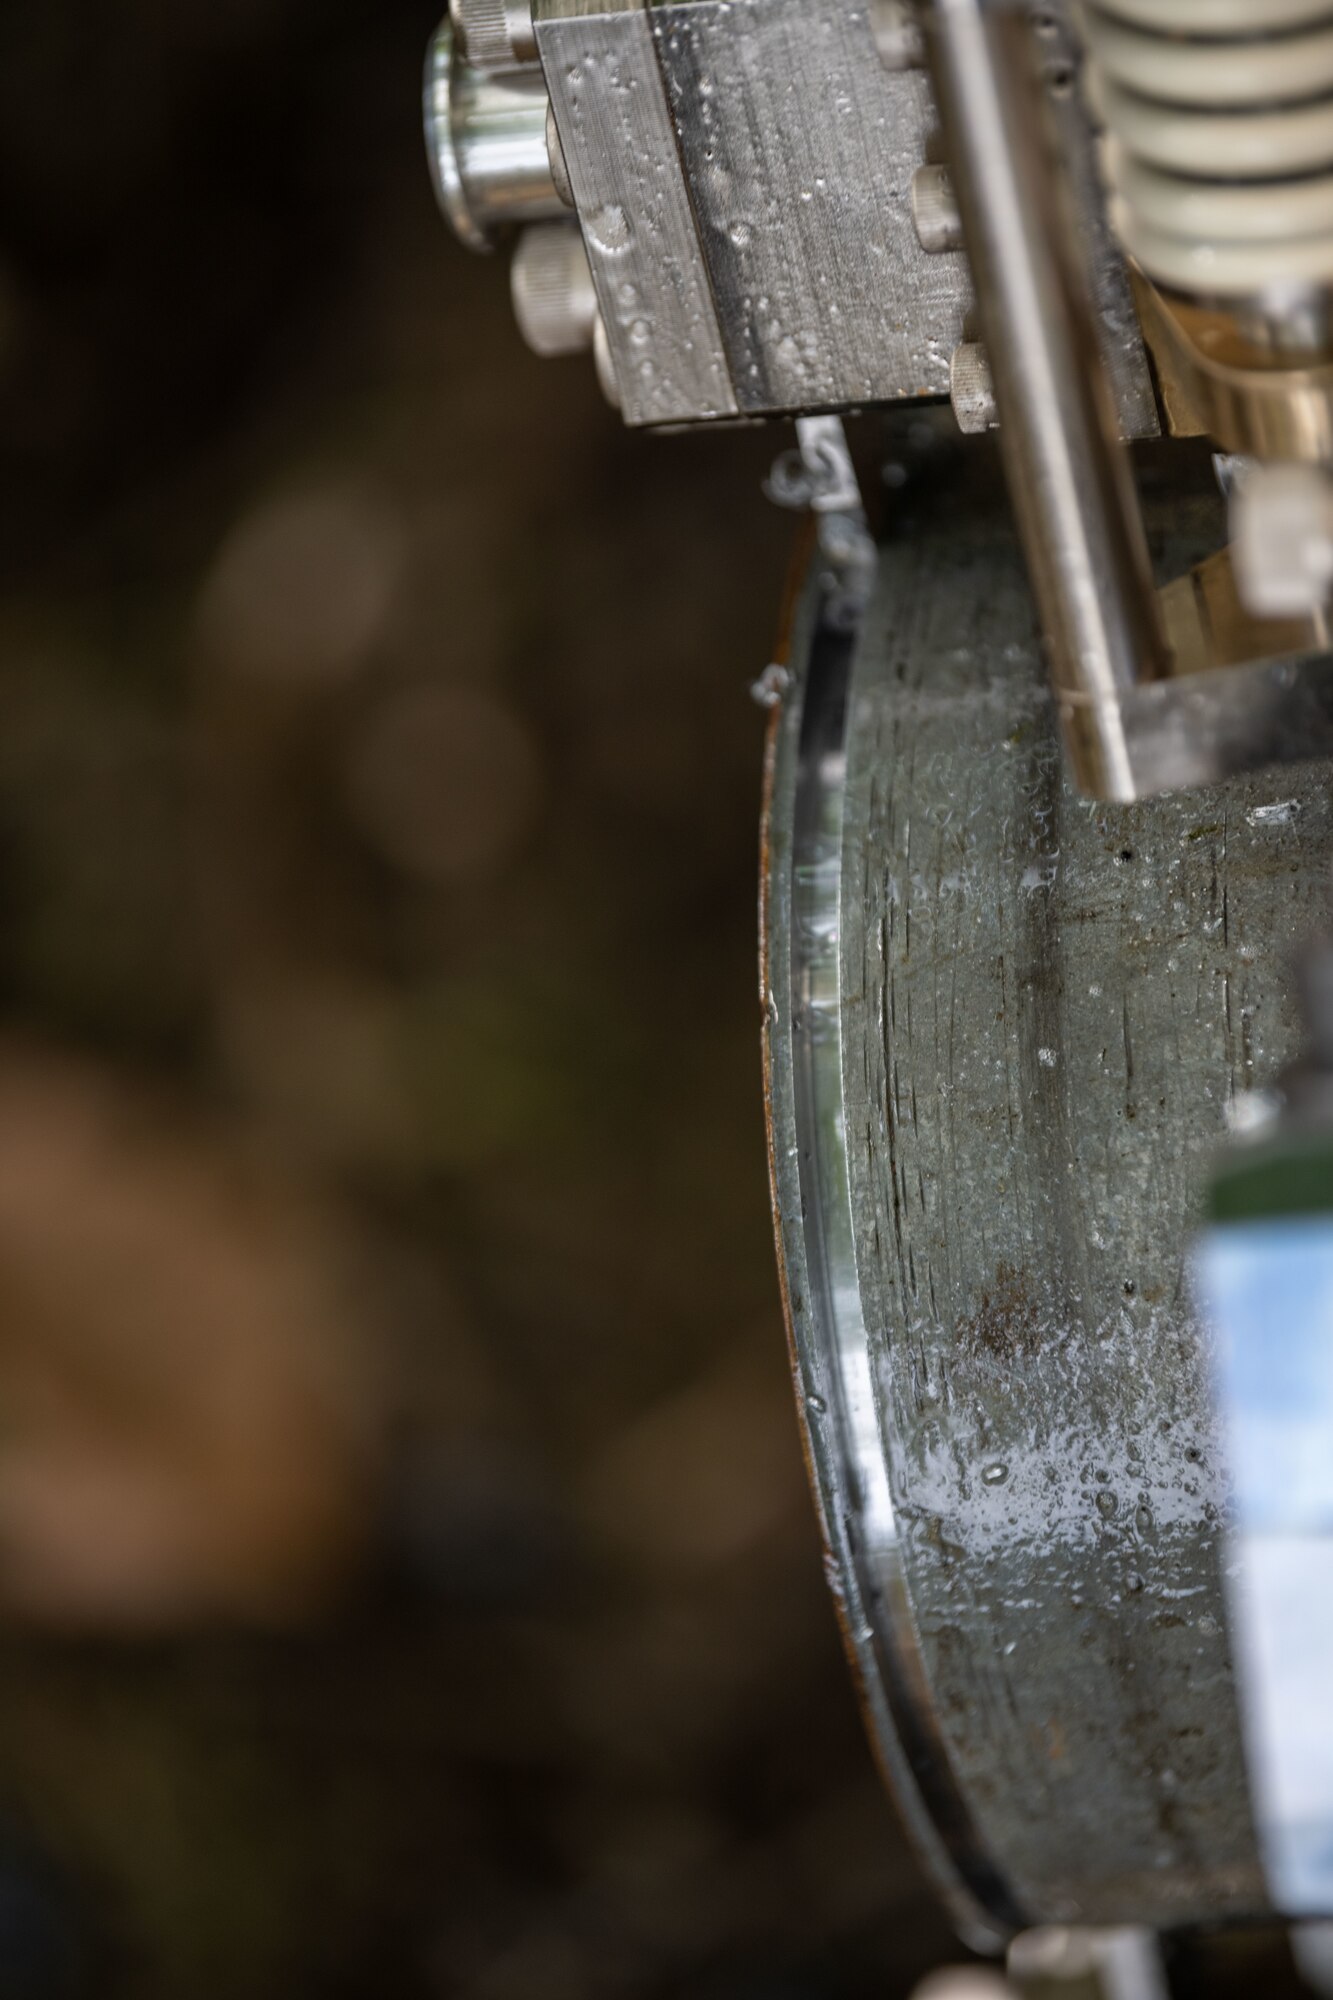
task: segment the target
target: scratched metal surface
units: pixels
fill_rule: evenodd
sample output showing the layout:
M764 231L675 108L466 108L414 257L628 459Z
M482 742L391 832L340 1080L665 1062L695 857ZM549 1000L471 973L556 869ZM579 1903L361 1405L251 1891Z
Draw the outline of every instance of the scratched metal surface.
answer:
M666 424L734 416L738 408L680 164L646 11L623 0L538 0L533 12L536 35L614 364L623 415L630 425Z
M936 112L925 72L886 72L878 57L865 0L578 0L534 0L535 31L628 423L666 424L948 396L951 358L974 308L970 274L962 252L928 254L919 243L912 212L912 177L939 149ZM1099 326L1124 433L1135 438L1157 434L1156 408L1125 269L1104 216L1087 117L1071 85L1075 53L1055 8L1047 20L1042 46L1075 201L1082 213Z
M1078 233L1096 328L1123 437L1143 439L1161 434L1151 373L1134 302L1127 265L1114 234L1101 186L1097 138L1082 86L1082 41L1064 5L1044 6L1034 23L1039 62L1044 79L1055 147L1067 177L1068 194L1079 219Z
M653 28L737 397L744 411L795 409L948 394L950 353L961 337L972 288L962 253L928 256L917 240L909 199L913 172L924 163L935 116L925 73L888 74L878 60L866 5L829 0L682 0L652 8Z
M1332 835L1327 764L1121 809L1084 804L1065 787L1020 564L1005 530L970 526L965 551L944 521L888 549L853 684L845 804L841 946L844 1105L859 1279L902 1552L933 1700L981 1834L1029 1912L1054 1919L1177 1921L1262 1906L1223 1621L1218 1535L1225 1480L1205 1402L1201 1348L1183 1284L1182 1252L1232 1093L1271 1081L1297 1045L1285 973L1291 952L1326 909ZM1180 502L1170 514L1179 567L1201 539L1198 509Z

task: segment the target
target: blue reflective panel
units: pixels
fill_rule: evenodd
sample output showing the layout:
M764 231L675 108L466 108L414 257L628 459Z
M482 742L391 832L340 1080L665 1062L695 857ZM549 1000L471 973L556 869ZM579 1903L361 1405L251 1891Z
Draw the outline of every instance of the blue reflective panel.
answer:
M1213 1333L1215 1384L1233 1488L1231 1535L1226 1566L1231 1625L1257 1827L1275 1904L1289 1915L1333 1915L1333 1216L1222 1225L1203 1237L1196 1256L1197 1288Z

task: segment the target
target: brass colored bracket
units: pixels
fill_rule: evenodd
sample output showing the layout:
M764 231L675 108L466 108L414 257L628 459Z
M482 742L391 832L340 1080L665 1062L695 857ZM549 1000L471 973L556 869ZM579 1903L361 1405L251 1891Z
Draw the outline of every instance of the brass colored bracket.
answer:
M1245 335L1232 312L1197 306L1162 293L1138 269L1131 269L1134 294L1171 433L1177 436L1211 435L1229 452L1277 460L1326 462L1333 457L1333 358L1292 356L1259 347Z

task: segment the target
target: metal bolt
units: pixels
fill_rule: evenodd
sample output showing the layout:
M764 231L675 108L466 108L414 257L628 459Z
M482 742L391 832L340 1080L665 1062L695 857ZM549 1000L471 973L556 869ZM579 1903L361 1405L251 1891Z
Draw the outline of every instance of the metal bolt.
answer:
M1023 2000L1168 2000L1158 1940L1147 1930L1126 1927L1119 1929L1044 1928L1021 1934L1011 1943L1008 1959L1008 1975Z
M472 66L488 71L504 70L535 62L537 55L530 0L450 0L451 18L463 52Z
M990 367L985 347L979 343L967 342L957 347L952 354L950 368L950 389L952 406L960 430L966 435L977 435L998 428L999 419Z
M593 330L593 353L598 381L607 402L615 411L621 411L622 401L613 358L604 320L599 312Z
M1333 595L1333 483L1322 465L1254 463L1234 482L1229 499L1235 575L1243 605L1256 618L1307 618L1322 611Z
M537 355L551 357L589 351L593 345L599 307L580 231L574 222L555 222L528 227L522 234L511 266L511 292L515 315L525 342Z
M546 141L548 160L553 184L560 201L570 209L576 209L576 200L560 135L553 105L548 105L546 129Z
M884 66L891 72L925 68L927 59L923 33L907 0L873 0L872 21L875 40Z
M923 249L931 254L963 250L964 244L962 220L948 167L939 165L926 165L917 170L912 183L911 198L913 216L919 241Z

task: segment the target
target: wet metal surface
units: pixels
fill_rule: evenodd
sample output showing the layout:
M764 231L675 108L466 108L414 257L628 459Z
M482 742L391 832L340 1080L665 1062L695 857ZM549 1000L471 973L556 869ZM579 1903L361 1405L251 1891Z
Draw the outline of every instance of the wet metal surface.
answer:
M861 0L537 0L535 34L595 282L625 419L632 425L668 424L949 396L952 352L963 342L975 302L967 258L960 248L924 248L913 216L912 186L919 169L938 162L941 142L929 78L922 68L886 69L877 50L873 9ZM1158 434L1156 407L1122 259L1105 221L1087 117L1072 82L1074 53L1056 7L1042 29L1041 50L1086 247L1097 322L1123 431L1137 437Z
M671 121L646 11L621 5L571 5L568 0L542 0L535 11L537 39L614 363L622 414L631 426L733 416L738 410L686 190L679 173Z
M786 706L771 734L764 833L765 1078L775 1223L802 1433L820 1518L827 1574L870 1734L916 1843L959 1927L982 1949L995 1942L1011 1915L973 1827L927 1698L922 1661L913 1637L857 1283L841 1111L841 1044L839 1032L838 897L843 820L846 698L856 634L832 617L834 585L821 582L805 598L794 633L795 676Z
M1264 1898L1241 1756L1220 1576L1220 1518L1227 1485L1205 1394L1206 1359L1184 1291L1184 1260L1206 1173L1235 1095L1269 1083L1294 1052L1297 1028L1286 975L1292 950L1323 912L1332 835L1327 765L1243 779L1134 807L1083 803L1065 785L1019 557L1006 529L941 522L889 545L849 688L837 926L843 1101L818 1135L845 1158L853 1225L856 1296L901 1569L926 1699L972 1825L1011 1901L1033 1920L1166 1924L1262 1910ZM792 1305L806 1394L830 1406L810 1419L822 1501L834 1541L861 1533L866 1489L831 1374L847 1379L814 1306ZM1185 567L1208 528L1192 501L1170 508L1168 566ZM892 1634L894 1602L871 1585L856 1612ZM774 805L773 877L782 869L782 761ZM789 1245L796 1231L780 1150L776 1172ZM770 976L790 943L771 914Z
M888 73L878 61L868 10L839 0L689 0L652 9L654 34L738 401L743 410L797 409L949 393L948 355L961 338L972 287L962 254L928 255L918 242L909 199L913 175L925 159L934 117L927 78L920 72Z

